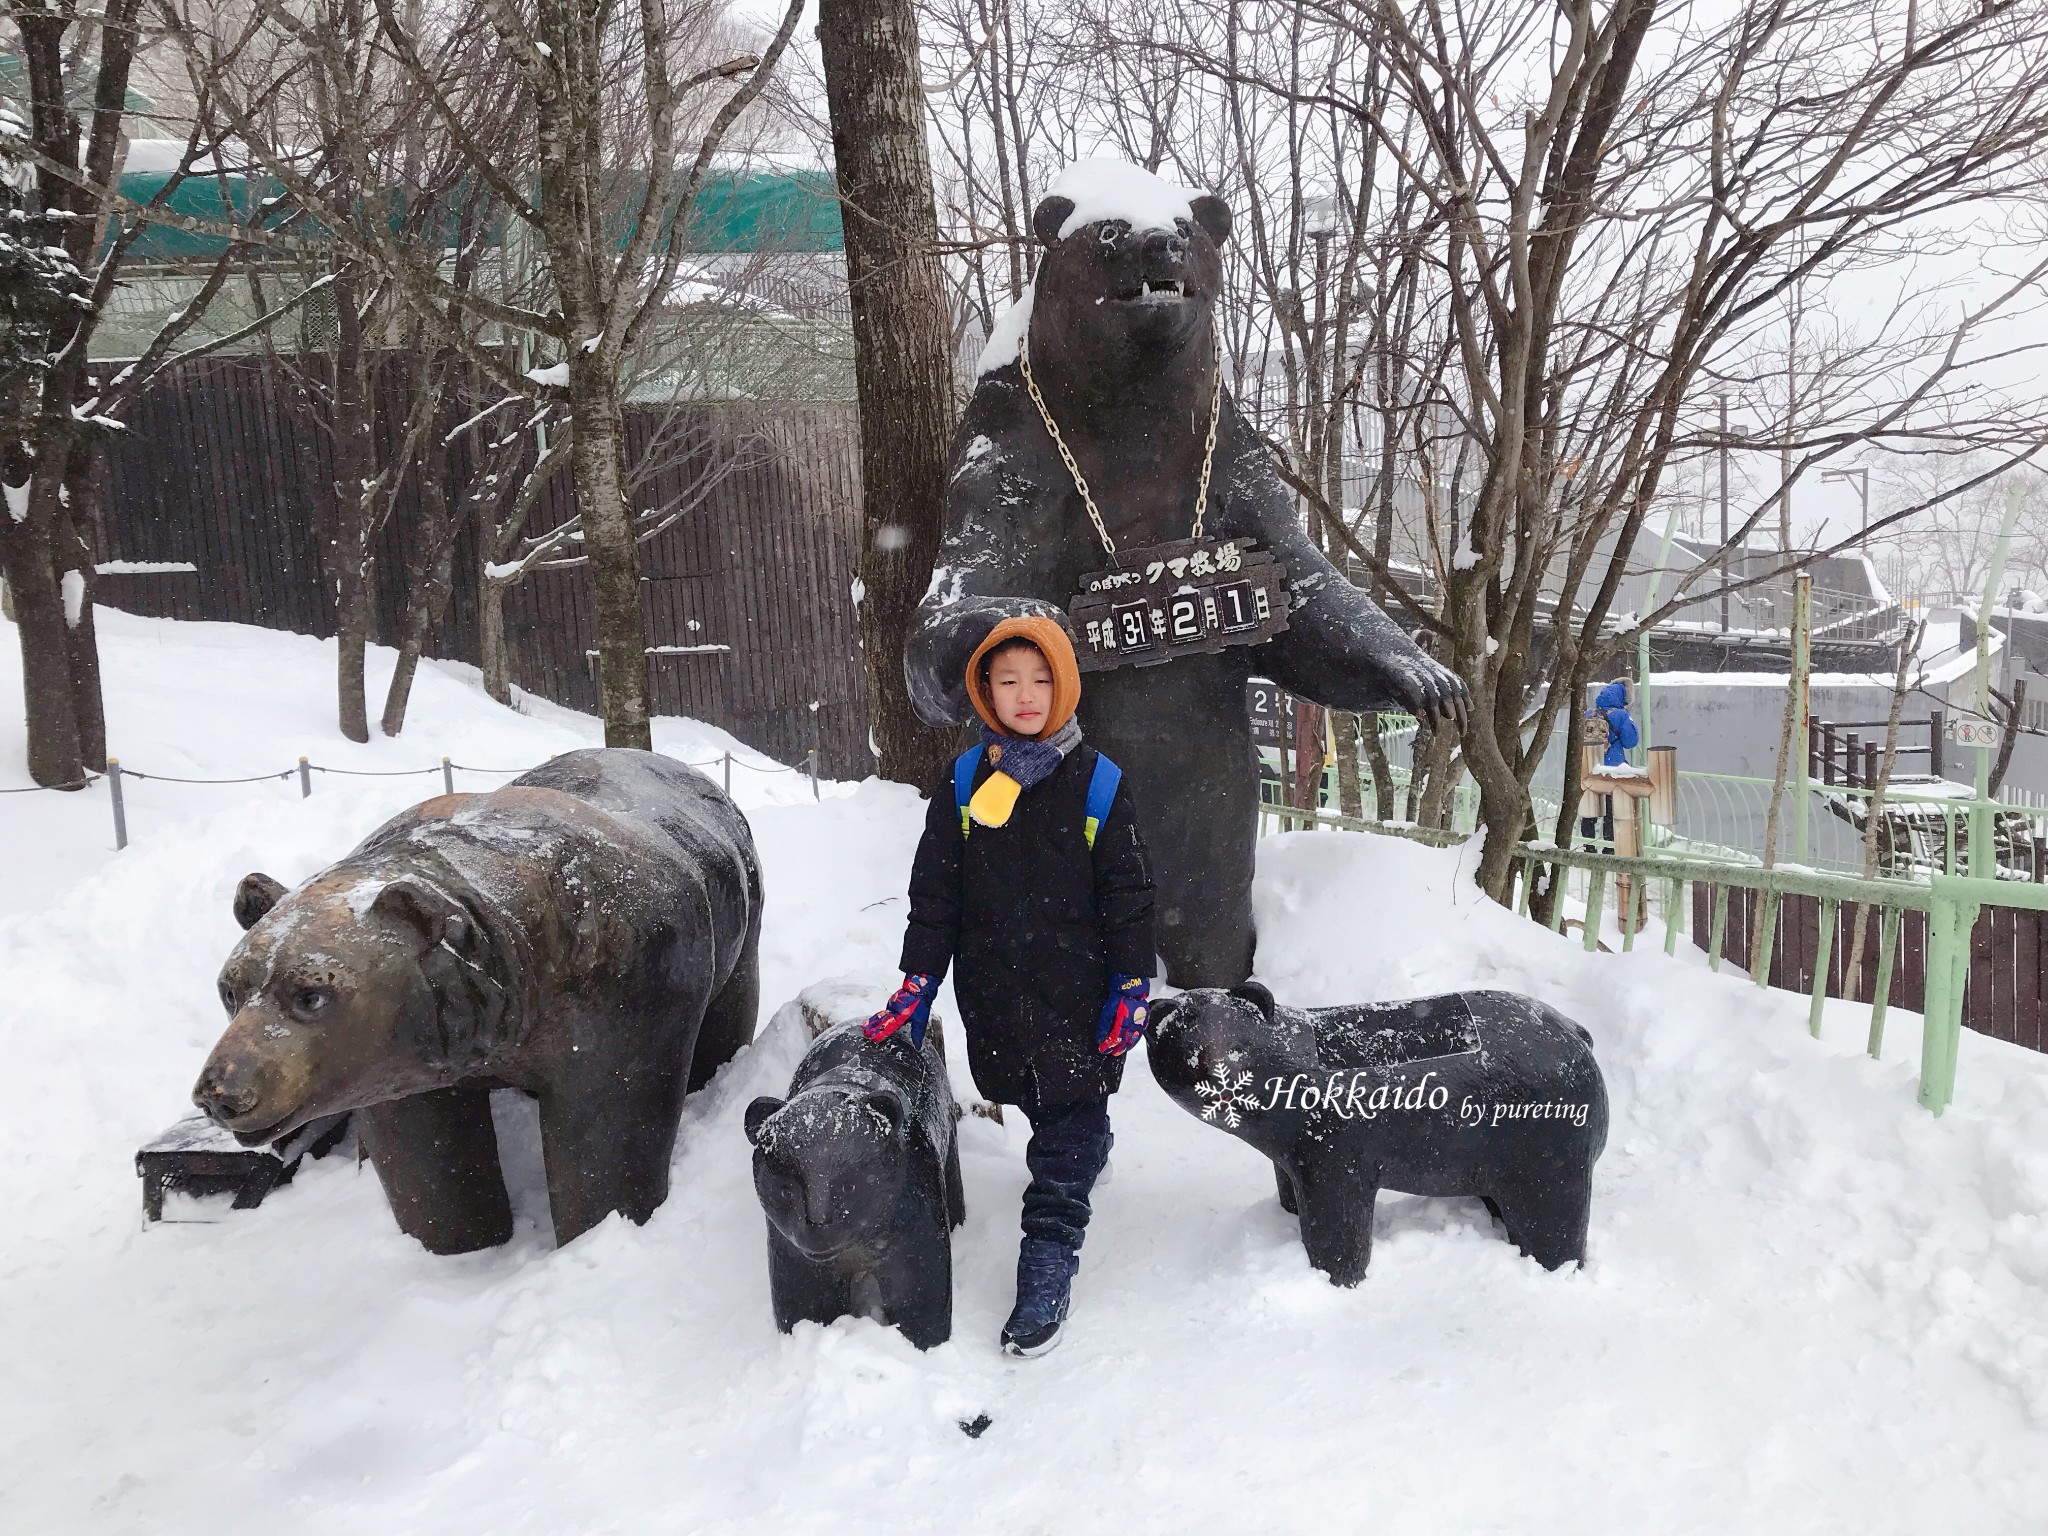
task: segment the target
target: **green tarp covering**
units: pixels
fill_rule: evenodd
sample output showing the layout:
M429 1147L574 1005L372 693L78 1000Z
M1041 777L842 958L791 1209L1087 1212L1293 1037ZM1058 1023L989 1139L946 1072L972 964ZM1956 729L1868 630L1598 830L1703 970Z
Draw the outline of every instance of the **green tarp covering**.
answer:
M818 252L842 250L843 234L832 174L821 169L790 172L713 173L701 188L685 225L685 250L699 254L764 251ZM283 188L267 178L197 175L187 178L171 194L167 205L172 212L212 224L247 222L251 198L274 198ZM216 257L228 242L225 234L200 233L155 223L137 241L130 259L154 263L174 263ZM171 177L165 172L124 174L120 188L123 197L137 206L151 201Z

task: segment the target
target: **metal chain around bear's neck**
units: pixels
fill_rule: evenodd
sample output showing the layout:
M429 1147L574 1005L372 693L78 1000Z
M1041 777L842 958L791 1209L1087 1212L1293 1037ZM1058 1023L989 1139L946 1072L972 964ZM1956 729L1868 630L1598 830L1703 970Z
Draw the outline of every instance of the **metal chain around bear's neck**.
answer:
M1094 528L1113 562L1118 552L1077 461L1067 445L1035 381L1028 359L1028 331L1019 339L1018 359L1025 386L1083 501ZM1215 378L1196 500L1196 509L1191 536L1195 541L1202 538L1215 448L1218 435L1223 376L1220 333L1212 329L1215 358Z

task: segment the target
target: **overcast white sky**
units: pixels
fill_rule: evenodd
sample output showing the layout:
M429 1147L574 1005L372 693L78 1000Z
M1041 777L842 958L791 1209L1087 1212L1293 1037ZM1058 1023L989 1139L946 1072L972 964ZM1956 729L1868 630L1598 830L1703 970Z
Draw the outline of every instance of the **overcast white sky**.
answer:
M1923 264L1917 269L1862 273L1838 281L1831 291L1831 305L1845 323L1875 325L1904 303L1926 300L1937 289L1946 290L1932 300L1946 313L1959 315L1966 306L1982 302L2009 281L2010 275L2038 258L2039 240L1986 232L1982 245L1965 257ZM1810 475L1801 481L1794 498L1796 532L1802 537L1839 538L1855 526L1860 515L1859 492L1853 483L1819 481ZM2001 322L1986 339L1985 346L2007 349L2030 346L2048 347L2048 313L2038 312ZM1777 455L1769 452L1745 475L1741 454L1736 455L1733 474L1736 515L1741 516L1746 480L1751 498L1765 494L1776 484ZM2048 372L2048 350L2006 361L1996 372L2003 388L2038 391ZM816 3L810 0L791 46L805 57L796 72L816 76ZM775 0L734 0L735 11L771 28L781 19L786 5ZM1881 508L1886 467L1881 457L1871 457L1873 516ZM1683 477L1674 489L1685 489L1698 482Z

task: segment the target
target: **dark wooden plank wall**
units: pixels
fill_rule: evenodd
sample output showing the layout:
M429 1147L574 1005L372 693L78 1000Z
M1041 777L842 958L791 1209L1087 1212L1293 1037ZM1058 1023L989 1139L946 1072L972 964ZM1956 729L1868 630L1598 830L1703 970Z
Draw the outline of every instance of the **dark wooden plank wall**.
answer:
M629 410L629 463L656 444L657 469L635 503L654 506L678 495L712 457L732 468L697 508L642 548L649 646L729 645L730 651L648 657L654 711L711 721L786 764L801 764L814 746L828 775L861 777L872 771L851 581L859 540L857 424L851 405L722 403ZM104 574L97 583L100 602L144 615L253 624L325 637L334 633L333 600L322 571L321 550L332 494L330 449L283 368L261 359L240 358L194 363L147 393L109 454L100 560L193 561L198 574ZM584 571L534 572L510 591L505 617L519 686L568 707L596 712L595 623ZM417 531L417 489L408 483L378 546L375 635L392 644L404 602L404 556ZM450 610L428 637L430 655L474 663L479 578L475 540L466 529L458 541ZM536 531L556 526L574 513L567 474L550 484L532 521ZM449 473L458 484L469 470L458 446Z
M2035 1050L2048 1050L2048 914L2005 908L1982 910L1972 933L1971 964L1962 1017L1964 1027ZM1811 995L1818 954L1822 905L1816 897L1782 897L1769 975L1771 986ZM1915 1012L1924 1011L1928 923L1925 913L1905 912L1889 992L1889 1005ZM1760 897L1756 892L1730 888L1723 952L1726 962L1746 969ZM1848 966L1852 936L1850 911L1844 907L1836 912L1827 988L1830 997L1850 997ZM1702 880L1691 885L1691 929L1694 942L1704 951L1710 939L1714 887ZM1864 956L1852 995L1865 1000L1875 979L1879 938L1878 913L1868 911Z

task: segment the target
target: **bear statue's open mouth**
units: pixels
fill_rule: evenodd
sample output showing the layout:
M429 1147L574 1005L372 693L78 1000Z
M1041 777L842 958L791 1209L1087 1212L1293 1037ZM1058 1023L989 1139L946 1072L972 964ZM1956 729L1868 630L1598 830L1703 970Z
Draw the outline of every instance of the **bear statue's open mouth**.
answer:
M271 1144L297 1128L300 1118L295 1113L286 1115L260 1129L248 1130L230 1129L236 1140L244 1147L257 1147Z
M1153 303L1182 301L1188 297L1185 282L1173 279L1142 279L1137 293L1128 296L1127 302Z

